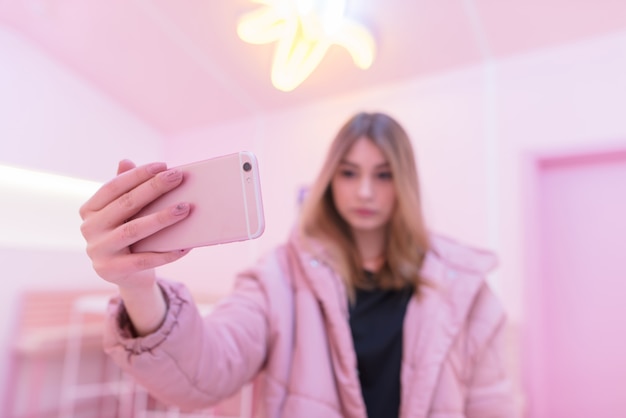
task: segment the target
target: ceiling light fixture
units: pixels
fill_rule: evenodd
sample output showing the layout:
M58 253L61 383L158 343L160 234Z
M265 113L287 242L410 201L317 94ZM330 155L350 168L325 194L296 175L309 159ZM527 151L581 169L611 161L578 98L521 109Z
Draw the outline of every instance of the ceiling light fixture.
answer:
M376 48L373 37L366 27L345 17L346 0L250 0L263 6L243 16L237 25L237 33L243 41L253 44L277 43L273 60L271 76L272 83L277 89L288 92L294 89L310 75L319 64L331 45L343 46L350 54L356 66L362 69L368 69L373 62Z

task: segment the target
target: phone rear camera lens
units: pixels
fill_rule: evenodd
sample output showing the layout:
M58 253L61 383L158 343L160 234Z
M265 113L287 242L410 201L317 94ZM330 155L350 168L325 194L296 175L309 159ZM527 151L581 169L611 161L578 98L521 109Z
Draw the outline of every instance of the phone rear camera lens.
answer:
M245 162L243 165L243 170L247 172L251 171L252 167L250 163L249 162Z

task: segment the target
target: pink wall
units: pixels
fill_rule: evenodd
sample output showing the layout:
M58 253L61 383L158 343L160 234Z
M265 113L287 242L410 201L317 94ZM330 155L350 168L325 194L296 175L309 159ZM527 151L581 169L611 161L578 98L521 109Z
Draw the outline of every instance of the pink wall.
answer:
M500 142L498 169L500 174L499 201L501 224L500 238L502 259L501 276L506 277L507 283L505 291L508 307L516 318L523 317L522 297L526 274L524 252L522 247L525 225L524 211L523 164L528 154L602 150L618 148L626 143L626 122L621 111L626 105L626 56L621 52L626 42L626 33L622 32L609 37L586 41L564 48L545 51L518 57L502 62L499 67L499 79L506 82L505 87L499 88L498 127Z
M0 159L0 165L8 165L103 181L114 173L118 159L127 156L141 160L158 159L162 153L162 138L150 127L145 125L97 91L51 60L10 31L0 26ZM42 192L11 187L3 177L0 181L0 247L0 263L2 267L3 287L0 298L0 393L4 394L7 349L11 346L17 301L24 289L45 289L107 287L107 285L95 276L83 251L84 243L77 229L80 223L78 208L86 197L72 193L58 193L50 190ZM21 231L21 235L14 235L14 231Z
M121 156L139 159L154 159L161 155L163 138L151 127L143 123L120 107L109 98L46 56L10 30L0 26L0 93L0 109L2 116L2 123L0 127L0 163L17 165L102 181L109 178Z

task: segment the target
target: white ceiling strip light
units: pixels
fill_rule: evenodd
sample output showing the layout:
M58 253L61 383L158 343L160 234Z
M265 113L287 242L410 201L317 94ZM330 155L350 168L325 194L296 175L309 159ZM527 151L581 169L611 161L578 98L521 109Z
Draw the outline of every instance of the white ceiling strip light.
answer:
M0 165L0 247L60 250L78 250L84 248L84 241L80 233L81 220L78 212L80 207L102 184L97 182L3 165Z

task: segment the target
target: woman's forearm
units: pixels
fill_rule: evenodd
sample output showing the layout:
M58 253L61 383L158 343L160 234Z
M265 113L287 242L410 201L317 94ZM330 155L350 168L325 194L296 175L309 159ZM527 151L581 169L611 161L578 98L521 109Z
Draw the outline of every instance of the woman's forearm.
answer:
M124 287L120 286L119 291L129 317L138 336L144 336L153 332L159 328L163 321L167 312L167 303L163 294L158 284L154 282L151 288Z

